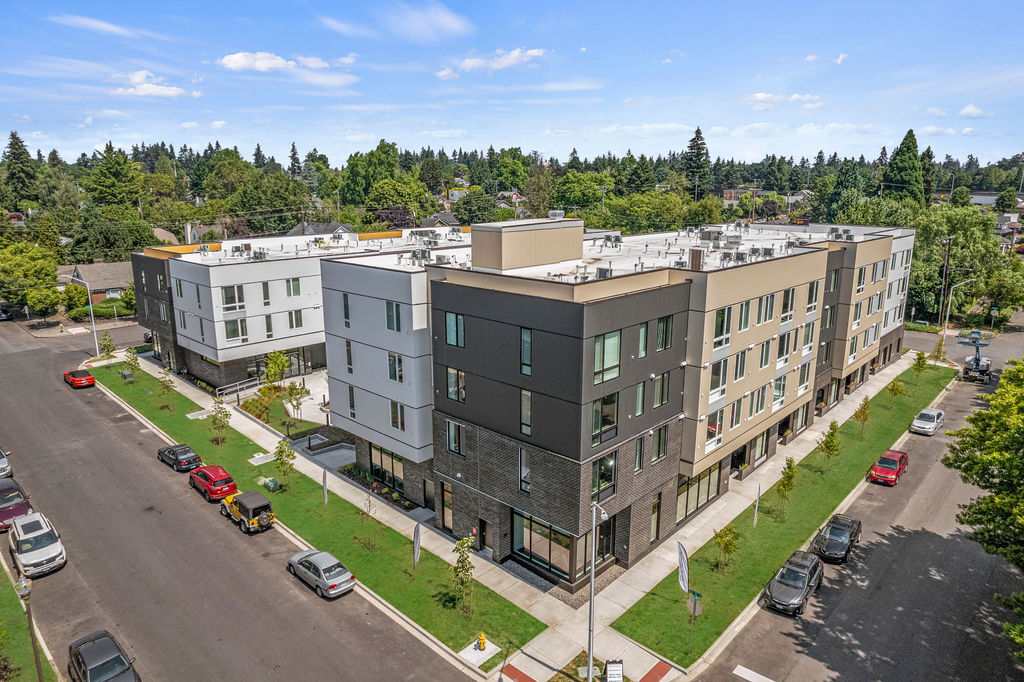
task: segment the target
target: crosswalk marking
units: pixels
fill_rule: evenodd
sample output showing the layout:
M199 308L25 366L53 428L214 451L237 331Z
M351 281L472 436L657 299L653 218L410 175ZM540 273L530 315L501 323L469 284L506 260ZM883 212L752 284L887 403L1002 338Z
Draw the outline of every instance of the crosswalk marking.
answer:
M749 681L750 682L774 682L770 678L753 671L741 665L737 665L733 672L733 674Z

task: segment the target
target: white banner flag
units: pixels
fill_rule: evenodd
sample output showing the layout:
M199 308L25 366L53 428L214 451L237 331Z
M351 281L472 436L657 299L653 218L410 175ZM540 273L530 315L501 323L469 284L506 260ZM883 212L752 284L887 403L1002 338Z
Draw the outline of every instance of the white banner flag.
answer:
M755 503L755 507L753 521L753 527L756 528L758 517L759 504L760 492L760 485L758 483L757 497Z
M688 559L686 551L681 542L677 542L678 548L678 559L679 563L678 574L679 583L684 593L684 594L689 592L688 581Z
M420 556L421 539L420 538L420 530L421 524L417 523L414 529L414 535L413 539L414 543L414 567L418 564L418 560Z

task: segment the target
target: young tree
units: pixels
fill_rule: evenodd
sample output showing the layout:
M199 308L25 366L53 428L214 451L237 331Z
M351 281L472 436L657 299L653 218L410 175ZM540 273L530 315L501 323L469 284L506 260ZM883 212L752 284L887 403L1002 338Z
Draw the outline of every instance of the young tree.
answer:
M895 403L898 398L906 394L906 388L903 382L899 378L895 378L887 385L886 390L890 398L890 403L889 410L893 409Z
M831 467L831 462L841 454L841 442L839 434L839 424L834 420L832 420L826 432L818 442L817 446L824 456L827 466Z
M784 512L796 484L797 467L795 461L792 457L787 457L786 461L781 473L781 477L775 486L776 494L778 498L781 508Z
M158 390L158 394L160 401L159 408L168 411L174 411L174 405L172 401L172 397L175 391L175 387L170 368L164 368L159 379L160 385Z
M449 568L453 586L456 595L463 604L463 608L467 613L471 613L471 601L473 582L473 565L470 557L474 543L474 538L466 537L457 541L453 550L457 557L456 562Z
M299 382L292 382L286 386L284 394L284 399L292 409L292 415L294 419L299 419L301 415L301 409L302 405L309 397L311 393L310 390Z
M1015 212L1018 205L1017 195L1014 187L1008 187L1000 192L996 198L995 205L996 210L1004 212Z
M989 404L986 408L966 417L968 425L951 433L953 440L948 447L950 453L941 460L945 466L959 472L963 481L989 493L974 498L962 507L956 519L971 528L970 537L981 545L986 552L1003 557L1019 568L1024 568L1024 492L1024 469L1020 465L1024 439L1021 417L1024 400L1024 361L1011 359L1001 374L999 385L993 394L980 396ZM1024 663L1024 624L1004 624L1004 633L1018 646L1017 657ZM1024 593L1017 593L1003 600L1020 618L1024 618Z
M713 540L719 551L719 556L717 564L717 568L722 569L727 566L731 557L738 548L739 542L739 536L734 526L730 523L721 529L714 531Z
M99 340L99 345L102 358L106 359L112 357L116 349L116 346L108 331L104 331Z
M287 439L282 439L278 444L274 454L274 464L275 468L282 480L286 483L295 472L294 462L296 458L296 454Z
M940 332L939 338L932 352L929 357L933 362L937 363L942 362L945 358L945 335Z
M265 362L265 377L266 383L276 388L278 384L283 378L286 371L289 365L289 359L282 351L275 351L266 355Z
M868 398L866 395L854 413L852 417L858 424L860 428L860 435L863 435L864 428L866 424L870 419L870 403Z
M916 354L915 359L911 367L915 375L915 379L919 379L921 375L927 368L927 358L924 352L919 350Z
M132 377L131 380L134 381L134 375L141 371L139 360L134 346L127 346L125 353L125 357L123 365L124 369L132 373Z
M228 427L230 422L231 416L230 410L225 406L223 397L217 396L213 398L214 405L210 417L210 426L215 436L210 441L221 446L225 441L224 433Z

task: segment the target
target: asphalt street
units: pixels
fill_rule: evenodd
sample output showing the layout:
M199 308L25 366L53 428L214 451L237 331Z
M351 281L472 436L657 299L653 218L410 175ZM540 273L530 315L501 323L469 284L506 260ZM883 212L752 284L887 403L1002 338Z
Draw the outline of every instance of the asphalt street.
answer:
M156 461L155 451L163 442L97 389L73 390L62 382L62 373L91 355L91 335L37 340L12 323L0 323L0 445L12 452L16 479L28 490L34 507L48 516L60 532L70 560L64 569L34 581L32 608L47 645L62 668L67 666L67 643L99 628L112 631L136 659L141 677L156 680L456 680L465 676L357 593L350 593L331 603L321 599L285 572L286 559L298 549L278 531L246 537L187 486L187 477ZM142 329L130 326L111 333L118 344L141 342Z
M940 461L950 438L944 434L931 437L911 435L902 448L909 453L909 469L896 488L870 484L856 498L847 513L863 520L863 541L847 565L826 565L824 584L800 620L761 608L703 675L703 679L794 680L1024 680L1024 670L1014 664L1011 644L1003 637L1001 623L1012 617L993 597L1024 589L1023 577L1003 559L989 555L967 537L967 529L955 522L956 508L982 492L961 482L956 472L946 469ZM947 431L964 426L964 416L985 406L978 396L996 387L957 382L938 407L945 411ZM1024 315L1017 314L1017 326L995 339L985 354L993 358L993 368L1002 369L1008 357L1021 357ZM935 335L907 334L906 347L931 351L935 344ZM961 360L973 350L946 341L950 359ZM766 581L775 567L766 567Z

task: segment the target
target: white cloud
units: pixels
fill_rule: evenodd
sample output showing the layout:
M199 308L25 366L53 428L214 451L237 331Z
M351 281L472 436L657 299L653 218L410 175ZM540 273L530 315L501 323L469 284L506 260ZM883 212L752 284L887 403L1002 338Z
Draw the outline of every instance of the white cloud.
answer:
M163 40L168 40L168 37L154 32L131 28L92 18L78 15L58 15L49 17L50 21L71 27L104 34L130 38L139 37L157 38Z
M788 95L759 92L744 96L743 101L753 103L753 110L757 111L768 110L773 108L775 104L787 102L804 102L804 108L815 108L821 104L821 96L810 94L800 94L796 93Z
M884 129L878 127L872 124L862 124L831 122L823 125L812 123L803 124L795 131L800 135L875 135L885 133Z
M438 138L458 138L466 136L466 131L463 129L441 129L439 130L425 130L418 132L421 135Z
M805 57L805 62L812 62L816 60L817 60L818 56L815 54L810 54Z
M194 121L181 122L180 126L185 129L190 129L198 127L198 123Z
M275 54L261 51L262 52L239 52L227 55L217 60L219 64L232 71L253 70L263 72L280 69L286 70L294 68L297 64L293 61L287 60Z
M88 116L80 123L72 124L77 128L84 128L92 125L94 121L94 116Z
M123 87L115 89L110 93L116 95L166 97L174 98L182 95L186 92L183 88L161 84L164 79L155 77L152 73L146 70L140 70L127 75L125 79L130 87ZM201 93L193 90L192 95L197 98Z
M943 128L939 126L930 125L922 127L919 131L921 134L928 135L956 135L956 130L952 128Z
M226 122L222 120L218 120L211 122L210 127L215 129L219 129L225 126Z
M564 129L547 129L542 132L542 136L551 137L567 137L572 135L576 132L574 130Z
M939 108L935 107L929 107L925 109L924 114L925 116L935 118L943 118L948 116L947 112Z
M296 60L301 66L312 69L322 69L329 68L329 64L321 58L313 56L312 57L296 56Z
M836 58L835 62L837 65L841 65L848 57L849 55L845 53L840 53L840 55Z
M824 103L820 101L815 102L808 102L804 104L802 108L807 109L815 109L820 108Z
M399 3L389 7L381 12L381 21L391 32L411 42L424 44L450 40L454 37L468 34L473 31L473 26L469 20L452 12L442 5L437 3L420 7Z
M959 115L963 118L983 118L991 115L989 114L973 104L969 104L960 109Z
M461 71L478 71L482 70L493 71L526 64L536 58L542 57L545 53L545 49L530 49L516 48L508 52L498 49L491 58L472 57L464 59L459 65Z
M788 126L765 122L760 122L736 127L731 134L735 137L772 137L781 135L788 131Z
M327 16L320 16L318 19L321 25L339 34L350 37L373 37L377 34L371 28L357 24L340 21Z
M970 136L975 134L975 130L971 127L965 127L961 130L961 134L966 136Z
M447 66L445 66L435 74L439 79L446 80L457 79L459 76L454 70Z
M712 136L725 135L729 133L728 128L722 126L714 126L707 131L707 135Z
M671 63L671 59L670 58L666 58L660 61L661 64L669 64Z
M604 135L631 135L641 137L654 137L667 135L692 134L693 128L692 126L674 123L648 123L650 124L632 125L622 125L616 124L601 129L600 133Z
M198 90L193 90L189 93L193 98L197 98L201 96L202 92Z
M581 52L587 52L587 47L585 46L583 46L579 48L580 53Z
M120 119L128 119L132 118L131 114L126 113L115 109L104 109L97 113L96 116L101 118Z
M355 63L358 53L351 52L343 57L336 58L334 61L335 66L351 65Z
M339 88L357 82L359 78L348 73L329 72L317 71L302 69L297 69L293 72L296 79L305 83L322 87L333 88Z
M536 89L543 92L562 92L585 91L597 90L603 88L603 84L595 80L589 79L579 79L571 81L561 81L541 83Z

